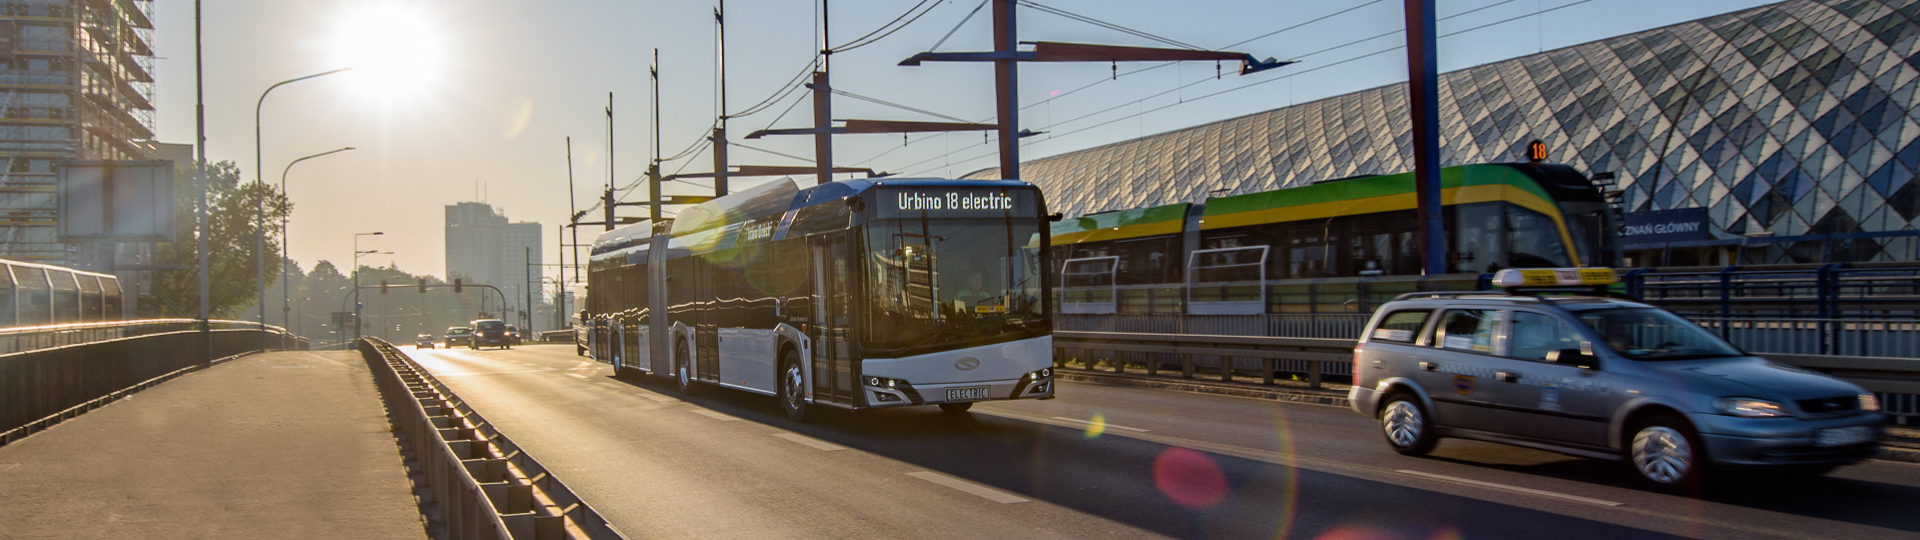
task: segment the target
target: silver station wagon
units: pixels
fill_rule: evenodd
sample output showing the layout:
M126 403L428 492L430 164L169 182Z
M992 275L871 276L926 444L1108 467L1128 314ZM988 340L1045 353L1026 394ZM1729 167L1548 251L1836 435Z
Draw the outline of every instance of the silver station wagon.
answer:
M1763 467L1817 474L1873 456L1883 421L1875 396L1846 381L1749 355L1689 321L1663 309L1604 294L1614 272L1606 269L1504 270L1494 278L1508 293L1413 293L1380 307L1353 351L1355 382L1349 396L1354 411L1379 419L1388 443L1401 454L1420 455L1432 450L1440 437L1454 437L1512 444L1586 457L1626 461L1637 478L1653 488L1669 491L1697 488L1708 468ZM1549 294L1550 285L1593 286L1591 294Z

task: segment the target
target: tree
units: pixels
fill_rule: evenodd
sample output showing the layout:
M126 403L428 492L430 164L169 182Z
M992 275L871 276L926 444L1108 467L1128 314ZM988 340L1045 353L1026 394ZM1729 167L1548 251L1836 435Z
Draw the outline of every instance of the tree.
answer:
M239 168L229 160L211 164L208 171L208 256L210 280L210 312L214 318L235 318L254 303L258 287L259 258L255 254L255 238L263 229L267 236L264 248L269 254L279 252L278 236L282 218L291 211L291 203L275 187L260 183L240 183ZM190 181L176 183L177 242L158 244L155 259L159 265L181 265L184 269L161 273L153 282L153 293L162 301L157 310L172 317L198 317L198 265L194 215L198 194L190 167L178 176ZM279 257L266 257L265 274L278 276L282 262ZM266 224L257 223L256 204L264 203Z

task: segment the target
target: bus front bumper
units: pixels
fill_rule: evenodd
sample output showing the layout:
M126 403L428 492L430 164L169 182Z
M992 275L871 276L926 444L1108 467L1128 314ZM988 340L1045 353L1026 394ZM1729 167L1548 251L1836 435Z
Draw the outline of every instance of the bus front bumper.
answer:
M888 407L1022 399L1046 399L1054 396L1056 386L1051 367L1027 374L1016 379L945 384L915 385L903 380L868 377L863 386L867 407Z

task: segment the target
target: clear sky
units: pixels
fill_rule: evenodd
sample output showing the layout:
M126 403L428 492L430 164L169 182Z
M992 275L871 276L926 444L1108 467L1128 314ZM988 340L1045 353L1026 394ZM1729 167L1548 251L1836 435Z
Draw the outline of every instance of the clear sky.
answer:
M661 52L662 150L673 156L703 137L716 117L714 1L552 0L203 0L208 159L233 161L254 178L253 109L263 90L278 81L344 67L355 70L282 86L267 97L261 117L266 180L276 183L291 160L349 145L359 149L302 162L286 176L293 203L291 254L306 269L322 258L345 266L355 232L383 231L360 244L397 254L362 259L370 264L444 276L444 205L484 199L516 221L539 221L548 232L546 261L558 254L555 227L569 216L567 137L572 137L572 169L579 209L592 205L608 179L606 100L614 93L614 176L622 187L641 177L652 151L647 67L653 48ZM1406 80L1404 41L1401 2L1360 0L1043 0L1040 4L1203 48L1223 48L1302 63L1254 75L1216 77L1213 64L1122 64L1117 81L1107 64L1027 64L1020 71L1021 128L1050 132L1027 141L1022 158L1033 159ZM1437 0L1440 34L1438 57L1443 72L1766 4L1753 0ZM865 46L832 55L831 68L835 88L971 121L993 121L992 70L987 64L894 65L938 43L980 4L980 0L929 0L931 9L907 27ZM738 115L773 94L813 59L819 42L818 1L734 0L726 3L727 110ZM860 135L836 138L836 163L918 176L955 176L997 164L990 141L977 133L928 136ZM163 0L153 3L156 15L158 139L186 144L194 139L193 1ZM811 137L742 139L754 129L810 126L812 109L805 102L774 122L804 90L728 124L735 143L811 159ZM831 0L828 11L828 42L842 46L922 4L915 0ZM1021 40L1166 46L1032 8L1018 12ZM833 117L941 121L936 117L836 96ZM953 32L939 51L986 51L991 33L987 7ZM733 164L796 165L805 161L735 146ZM666 164L666 171L705 172L713 161L706 153ZM703 183L670 185L666 193L711 193ZM736 189L765 179L734 179ZM624 200L643 199L644 183ZM598 228L580 231L588 243Z

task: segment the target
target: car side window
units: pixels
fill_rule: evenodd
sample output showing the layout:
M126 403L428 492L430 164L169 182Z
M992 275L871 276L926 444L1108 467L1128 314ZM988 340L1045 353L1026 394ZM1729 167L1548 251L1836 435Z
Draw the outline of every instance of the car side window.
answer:
M1493 338L1500 319L1500 311L1477 309L1457 309L1446 311L1436 329L1436 333L1432 342L1441 348L1489 354L1493 353Z
M1550 351L1569 349L1582 349L1591 350L1583 346L1584 339L1571 328L1559 320L1546 314L1524 311L1517 311L1512 314L1512 319L1509 327L1508 356L1519 359L1538 361L1544 361Z
M1416 336L1424 326L1430 314L1428 310L1401 310L1387 314L1371 333L1370 338L1374 340L1407 343L1413 342Z

